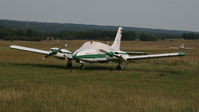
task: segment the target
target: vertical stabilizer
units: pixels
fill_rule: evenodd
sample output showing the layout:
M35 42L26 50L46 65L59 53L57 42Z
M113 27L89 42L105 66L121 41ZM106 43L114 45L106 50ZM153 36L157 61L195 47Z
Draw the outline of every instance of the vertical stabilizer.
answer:
M115 50L119 50L118 51L120 50L120 45L121 41L122 33L123 28L121 27L119 27L115 38L114 42L111 47Z
M180 48L184 48L185 47L183 43L182 45L181 43Z

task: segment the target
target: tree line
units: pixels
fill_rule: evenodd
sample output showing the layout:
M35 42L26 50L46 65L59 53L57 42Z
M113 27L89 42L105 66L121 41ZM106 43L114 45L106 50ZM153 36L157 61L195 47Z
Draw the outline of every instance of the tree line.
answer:
M79 39L84 40L112 40L115 38L116 32L117 31L113 31L107 30L108 31L101 30L97 30L79 31L67 31L52 33L48 33L36 31L31 29L23 30L15 30L3 27L0 27L0 40L17 40L34 41L38 41L45 40L49 38L59 39L68 40L75 40ZM199 39L199 34L195 33L185 33L181 35L168 34L164 34L146 33L137 33L134 31L124 31L123 34L122 40L132 40L151 41L155 41L161 39L171 39L175 38L194 39Z

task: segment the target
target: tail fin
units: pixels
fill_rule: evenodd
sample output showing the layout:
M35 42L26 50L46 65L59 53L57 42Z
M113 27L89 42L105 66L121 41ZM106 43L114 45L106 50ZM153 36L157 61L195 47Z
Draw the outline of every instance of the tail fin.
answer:
M120 45L121 41L122 33L123 28L121 26L120 28L119 26L118 31L115 38L114 42L111 47L115 50L120 50Z
M185 47L184 44L181 44L180 47L184 48Z

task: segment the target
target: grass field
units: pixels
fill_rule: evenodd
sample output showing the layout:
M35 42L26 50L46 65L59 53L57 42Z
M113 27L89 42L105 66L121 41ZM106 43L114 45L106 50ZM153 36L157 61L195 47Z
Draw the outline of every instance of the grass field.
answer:
M121 49L125 51L144 51L150 53L160 53L181 51L186 52L186 56L182 57L176 57L160 59L144 60L135 61L125 64L125 69L121 71L115 70L116 64L87 64L85 70L79 70L79 64L74 64L74 69L65 69L65 62L51 57L46 60L42 60L43 55L9 49L9 45L14 44L37 48L48 49L52 47L56 47L68 43L67 49L73 51L79 47L85 41L81 40L75 40L73 41L59 41L61 42L54 41L28 42L18 41L14 42L4 41L0 41L0 112L80 112L199 112L199 40L168 40L153 42L129 41L123 41ZM178 46L182 43L190 47L195 47L195 49L189 50L179 50L167 49L171 46Z

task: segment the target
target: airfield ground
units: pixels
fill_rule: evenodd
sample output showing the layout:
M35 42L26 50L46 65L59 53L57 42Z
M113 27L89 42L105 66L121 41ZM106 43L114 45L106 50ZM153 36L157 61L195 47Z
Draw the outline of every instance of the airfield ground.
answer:
M10 49L9 45L14 44L37 48L41 48L47 50L52 47L58 47L66 43L68 44L67 49L73 51L86 41L82 40L69 41L50 41L32 42L16 41L12 42L8 41L0 41L0 112L69 112L73 111L80 112L149 112L199 112L199 40L168 40L152 42L130 41L123 41L121 46L123 51L144 51L150 53L160 53L181 51L186 52L186 56L182 57L176 57L160 59L143 60L135 61L131 63L125 64L125 69L121 71L115 70L116 64L87 64L85 70L79 70L79 65L74 63L74 69L65 69L65 62L51 57L45 60L42 60L42 55ZM183 43L189 47L195 47L195 49L189 50L181 50L169 49L170 46L178 46Z

